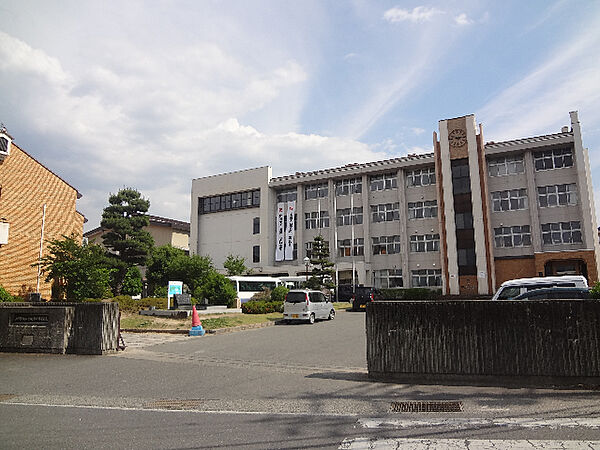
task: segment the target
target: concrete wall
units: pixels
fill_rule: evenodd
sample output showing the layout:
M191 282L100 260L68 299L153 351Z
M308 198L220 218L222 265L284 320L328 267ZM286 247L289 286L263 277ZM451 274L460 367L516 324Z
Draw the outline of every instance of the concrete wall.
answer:
M428 375L440 380L445 376L514 376L539 377L600 377L600 342L598 334L600 327L600 303L596 300L505 301L471 301L374 302L368 305L366 321L368 370L371 377L382 378L400 378L404 375Z
M41 235L43 205L46 204L45 230L43 248L46 255L47 242L54 239L62 239L63 235L74 235L82 237L84 217L76 211L77 191L18 147L13 143L10 150L10 155L0 162L0 217L5 218L10 224L8 244L0 246L0 284L12 294L24 296L29 292L35 292L37 281L37 268L31 266L38 261ZM43 275L40 279L40 292L44 298L51 298L51 284L45 282Z
M119 311L117 303L60 303L0 303L0 351L17 352L95 354L102 354L116 350L118 345L119 321Z

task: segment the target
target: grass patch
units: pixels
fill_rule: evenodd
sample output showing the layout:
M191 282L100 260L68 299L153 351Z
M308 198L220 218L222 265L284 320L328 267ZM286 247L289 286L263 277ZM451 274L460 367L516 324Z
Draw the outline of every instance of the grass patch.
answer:
M349 302L333 302L334 308L336 310L345 310L352 307L352 304Z
M275 321L283 318L282 313L269 313L267 314L230 314L200 315L203 328L207 330L232 327L240 325L255 324ZM134 313L123 312L121 319L121 329L150 329L173 330L191 329L191 317L184 319L176 319L148 316L141 316Z

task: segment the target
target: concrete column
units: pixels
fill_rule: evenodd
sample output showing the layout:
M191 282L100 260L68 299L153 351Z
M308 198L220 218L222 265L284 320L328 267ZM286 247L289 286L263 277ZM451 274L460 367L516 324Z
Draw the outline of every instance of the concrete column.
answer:
M406 189L406 183L405 170L401 168L398 173L398 196L400 216L399 225L399 230L401 251L399 256L400 260L400 267L402 270L403 285L406 287L410 287L409 258L410 253L409 250L409 237L407 231L407 212Z
M444 201L444 209L446 221L446 233L447 249L448 271L449 277L448 282L450 294L454 295L458 295L460 291L458 271L458 265L455 218L454 201L452 185L452 178L450 152L448 137L448 124L446 120L439 121L440 137L440 154L443 182L442 188Z
M524 165L527 182L527 187L528 205L530 217L531 232L532 244L534 253L542 252L541 229L539 218L539 209L537 195L537 190L535 176L535 170L534 166L533 155L531 151L526 151L524 155Z
M474 235L476 258L478 294L488 294L488 279L490 275L487 270L487 265L488 251L485 239L484 214L488 213L483 211L482 195L478 153L477 148L476 125L474 116L466 117L467 143L471 189L472 210L474 226ZM453 221L455 216L452 216Z
M296 204L297 220L297 228L296 233L297 251L298 257L296 262L297 266L302 268L301 271L305 270L303 262L303 258L305 257L305 249L304 232L305 228L304 213L304 208L303 187L301 183L296 186L297 196Z

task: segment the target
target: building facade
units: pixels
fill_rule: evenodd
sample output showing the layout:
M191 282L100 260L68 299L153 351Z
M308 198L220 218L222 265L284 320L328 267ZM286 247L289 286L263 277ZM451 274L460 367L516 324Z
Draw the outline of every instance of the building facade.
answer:
M289 276L306 274L304 258L310 257L313 238L321 234L329 244L331 261L335 263L338 284L363 284L378 287L439 287L447 294L491 294L505 280L520 277L576 273L585 275L591 283L598 280L599 246L587 149L583 148L577 112L570 112L571 124L559 133L495 143L484 144L482 126L477 127L473 115L439 121L439 133L434 133L434 153L426 154L273 177L270 166L195 179L192 183L190 252L211 256L218 268L229 254L241 255L257 273Z
M12 294L26 297L29 292L40 292L43 298L51 298L51 283L46 283L44 275L38 276L38 269L32 265L39 261L41 247L42 255L46 255L47 242L74 234L81 239L83 230L84 216L76 210L76 202L81 196L77 190L32 157L12 142L12 138L3 129L0 133L0 215L6 234L0 245L0 284ZM42 227L44 231L42 240Z
M189 253L189 245L190 223L168 218L153 215L149 215L149 225L143 228L153 237L155 246L170 245ZM86 232L82 235L91 243L102 245L103 243L102 237L107 231L101 227L98 227Z

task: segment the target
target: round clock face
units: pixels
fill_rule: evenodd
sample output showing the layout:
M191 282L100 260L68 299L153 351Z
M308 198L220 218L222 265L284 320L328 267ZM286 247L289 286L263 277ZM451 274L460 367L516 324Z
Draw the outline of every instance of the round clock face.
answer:
M455 147L459 147L463 145L467 142L467 139L465 131L460 129L455 129L450 132L448 136L450 146Z

